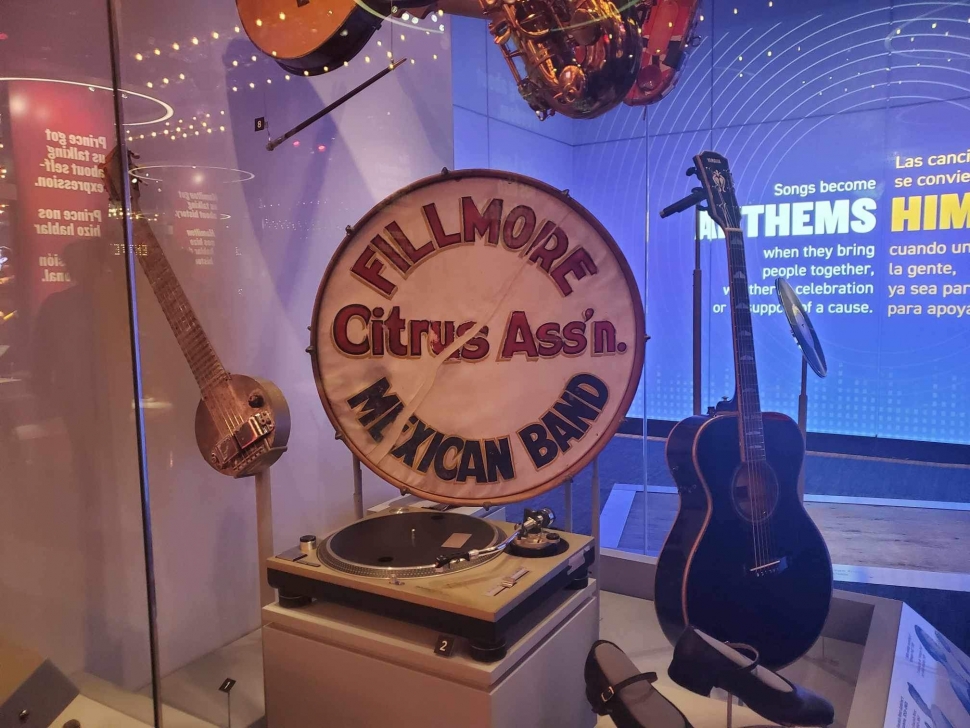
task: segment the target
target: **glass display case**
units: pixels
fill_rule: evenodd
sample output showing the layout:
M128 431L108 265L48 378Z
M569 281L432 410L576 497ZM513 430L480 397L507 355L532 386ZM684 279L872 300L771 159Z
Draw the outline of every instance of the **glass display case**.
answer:
M963 543L970 534L967 338L970 114L968 6L960 2L703 0L693 10L676 84L649 106L612 102L606 113L542 115L540 95L523 94L489 22L458 6L355 10L357 46L322 56L288 50L271 34L296 24L306 0L258 11L245 2L8 2L0 14L0 487L3 498L0 561L0 653L9 643L48 660L83 699L148 725L228 725L255 725L265 718L260 609L276 597L265 578L265 558L293 549L305 533L322 536L407 495L358 461L324 409L311 343L318 289L343 240L374 207L402 188L445 169L497 169L533 177L587 210L612 237L631 271L649 337L635 395L595 457L571 470L554 488L514 503L469 502L475 513L520 523L524 509L552 508L565 532L595 536L600 588L652 600L655 570L682 503L664 451L678 421L730 406L737 387L728 239L706 210L662 218L660 212L702 184L685 173L697 153L713 149L730 160L747 254L747 285L763 410L785 413L805 432L807 451L800 487L806 510L828 546L836 589L907 602L963 651L969 651L970 565ZM788 279L814 325L828 367L824 379L806 370L777 294L779 278ZM333 110L290 136L286 133L336 101ZM845 665L857 677L861 657L849 647ZM239 443L246 427L258 453Z

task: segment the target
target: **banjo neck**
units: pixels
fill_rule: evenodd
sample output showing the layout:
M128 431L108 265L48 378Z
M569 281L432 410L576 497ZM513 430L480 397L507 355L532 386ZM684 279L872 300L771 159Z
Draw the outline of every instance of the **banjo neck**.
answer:
M134 239L138 259L181 350L206 401L212 397L214 388L229 380L230 376L212 346L149 223L136 211L136 217L133 223Z

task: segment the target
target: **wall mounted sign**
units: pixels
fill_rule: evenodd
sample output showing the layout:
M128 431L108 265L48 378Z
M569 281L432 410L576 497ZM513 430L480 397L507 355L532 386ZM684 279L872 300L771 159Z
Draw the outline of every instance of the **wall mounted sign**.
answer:
M466 170L426 178L390 196L365 215L339 246L320 284L314 309L310 350L318 390L328 415L352 451L373 471L396 486L441 503L512 503L548 490L586 465L615 432L637 389L643 360L644 318L639 291L626 260L605 228L569 196L536 180L507 172Z

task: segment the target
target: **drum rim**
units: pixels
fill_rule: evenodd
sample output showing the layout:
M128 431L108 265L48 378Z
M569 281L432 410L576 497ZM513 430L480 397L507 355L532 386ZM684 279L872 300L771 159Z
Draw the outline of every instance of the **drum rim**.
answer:
M348 227L345 236L332 255L317 290L311 319L309 352L317 391L326 413L338 437L365 466L379 477L400 489L403 494L412 494L434 502L461 506L480 505L485 507L520 502L547 492L577 474L597 456L616 433L637 391L642 376L646 339L644 307L635 278L626 258L612 236L596 217L567 193L544 182L518 173L488 169L467 169L451 171L446 168L440 173L422 178L388 196L369 210L355 225ZM482 177L517 183L533 187L556 198L569 207L594 229L613 254L619 266L634 304L634 326L636 340L632 343L634 363L616 415L606 426L601 436L583 457L566 470L524 491L484 501L453 497L420 489L404 482L379 469L344 432L324 390L317 351L320 308L327 285L339 262L360 229L400 198L420 189L443 182Z

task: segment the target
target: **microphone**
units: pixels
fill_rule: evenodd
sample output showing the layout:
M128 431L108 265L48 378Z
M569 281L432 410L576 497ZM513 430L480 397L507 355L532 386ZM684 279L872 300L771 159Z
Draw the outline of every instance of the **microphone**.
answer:
M693 189L692 193L686 197L678 201L663 209L660 213L660 218L666 218L674 214L682 212L690 208L695 206L706 199L706 194L703 188L698 187Z

